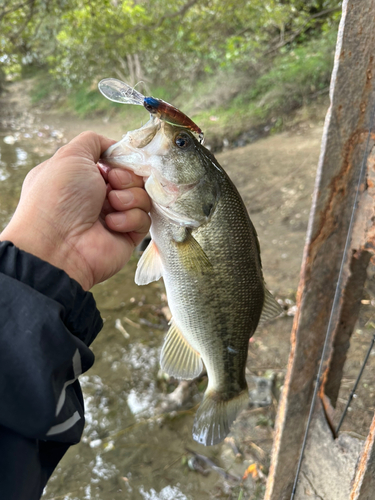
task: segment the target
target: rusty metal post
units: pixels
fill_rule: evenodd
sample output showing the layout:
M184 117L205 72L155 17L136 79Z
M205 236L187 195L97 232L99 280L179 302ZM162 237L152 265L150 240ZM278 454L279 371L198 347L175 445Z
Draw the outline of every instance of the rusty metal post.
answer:
M350 500L373 500L375 495L375 448L374 444L375 434L375 416L370 427L370 431L367 437L362 455L357 468L355 478L354 478L352 491L350 496Z
M355 196L359 169L364 157L375 98L375 0L366 1L344 0L342 18L340 24L330 91L331 105L326 117L314 196L297 297L298 306L291 337L291 349L284 389L278 411L270 472L264 500L289 500L305 429L308 414L332 305ZM325 382L331 397L335 399L348 346L348 342L358 310L370 248L363 246L364 233L360 226L366 225L358 218L353 238L352 247L344 267L344 289L348 292L343 294L333 323L337 326L330 333L330 356L325 363L332 368L325 373ZM362 200L367 186L362 186ZM374 137L370 137L371 148L374 144ZM345 312L350 307L350 318ZM346 323L340 326L339 319ZM368 225L372 226L374 222L370 220ZM336 335L336 355L334 348Z

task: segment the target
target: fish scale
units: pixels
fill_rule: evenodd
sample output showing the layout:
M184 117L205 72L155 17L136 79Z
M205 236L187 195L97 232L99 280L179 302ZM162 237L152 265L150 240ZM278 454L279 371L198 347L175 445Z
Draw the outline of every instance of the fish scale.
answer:
M127 137L110 148L104 157L114 165L129 168L145 177L145 187L152 199L151 220L151 242L138 264L136 282L142 285L163 277L172 318L171 326L165 340L161 355L162 368L176 378L195 378L201 373L204 363L208 376L208 386L193 425L193 438L206 445L213 445L224 439L237 415L248 402L248 392L245 375L249 339L254 333L261 317L273 316L281 310L264 285L258 239L239 192L212 154L197 141L191 132L153 118L144 127L131 133L131 142ZM137 148L137 133L141 147Z
M167 292L168 302L174 321L188 342L200 353L208 374L209 382L207 390L222 394L224 401L247 390L245 372L248 343L256 328L262 309L264 298L263 280L260 257L256 251L256 234L243 203L237 190L225 173L210 161L206 161L207 174L217 177L221 194L213 215L209 222L192 231L192 235L200 245L215 270L199 276L199 286L185 269L178 253L178 248L171 248L168 243L173 237L173 230L170 220L155 210L151 211L152 225L152 238L163 257L163 277ZM247 394L245 404L248 400Z

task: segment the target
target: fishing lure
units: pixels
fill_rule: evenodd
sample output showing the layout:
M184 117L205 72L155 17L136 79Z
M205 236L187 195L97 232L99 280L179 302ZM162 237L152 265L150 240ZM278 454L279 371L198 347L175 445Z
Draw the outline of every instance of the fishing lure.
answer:
M172 105L160 99L152 97L147 97L142 94L124 82L113 78L108 78L100 81L98 87L101 93L108 99L114 102L128 104L143 105L150 114L158 116L162 120L167 122L173 125L177 125L188 129L197 134L200 142L203 143L204 135L202 131L188 116Z

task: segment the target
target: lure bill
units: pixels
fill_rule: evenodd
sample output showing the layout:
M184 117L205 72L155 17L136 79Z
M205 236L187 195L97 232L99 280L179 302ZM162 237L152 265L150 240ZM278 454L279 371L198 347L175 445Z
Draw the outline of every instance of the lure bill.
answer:
M152 97L147 97L142 94L124 82L120 80L112 78L108 78L100 81L98 87L101 93L108 99L114 102L126 104L143 105L150 114L156 116L162 120L174 125L185 128L197 134L200 143L203 143L204 135L202 131L188 116L172 105L160 99Z

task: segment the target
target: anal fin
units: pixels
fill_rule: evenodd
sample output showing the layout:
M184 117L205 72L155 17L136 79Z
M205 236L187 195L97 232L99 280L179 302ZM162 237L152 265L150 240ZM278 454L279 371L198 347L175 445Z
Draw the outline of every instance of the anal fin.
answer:
M151 282L159 280L162 275L162 265L160 256L157 248L154 242L151 240L145 251L143 253L138 263L136 272L135 277L135 283L138 285L145 285Z
M194 379L202 372L203 364L200 356L198 352L194 350L186 340L172 319L171 325L166 337L162 350L160 362L162 370L169 374L169 375L179 379Z

